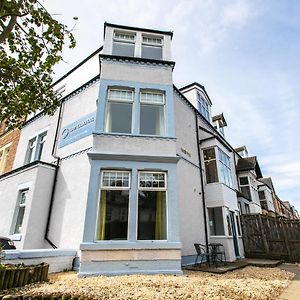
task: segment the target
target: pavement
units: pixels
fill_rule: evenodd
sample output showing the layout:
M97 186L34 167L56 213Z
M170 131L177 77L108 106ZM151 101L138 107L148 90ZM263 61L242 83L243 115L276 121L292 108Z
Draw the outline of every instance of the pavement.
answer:
M279 266L280 269L285 270L291 272L295 274L295 276L290 284L283 292L279 297L278 300L300 300L300 267L299 267L294 264L283 264Z

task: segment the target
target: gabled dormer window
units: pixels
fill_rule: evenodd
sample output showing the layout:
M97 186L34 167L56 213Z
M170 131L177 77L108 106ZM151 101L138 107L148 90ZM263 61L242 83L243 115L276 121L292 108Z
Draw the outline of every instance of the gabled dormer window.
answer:
M205 100L204 96L202 96L198 91L197 93L198 109L202 116L208 121L210 121L210 116L209 105L207 101Z
M135 35L134 33L124 32L114 32L113 45L112 55L124 56L128 56L132 57L134 56L135 44Z
M142 38L142 58L146 58L160 60L162 59L162 54L163 38L154 36L143 35Z

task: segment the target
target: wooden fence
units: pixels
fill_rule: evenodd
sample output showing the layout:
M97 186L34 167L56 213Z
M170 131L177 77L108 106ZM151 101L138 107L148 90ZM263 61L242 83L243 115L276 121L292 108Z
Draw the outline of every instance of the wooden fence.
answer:
M252 214L248 215L242 215L241 218L245 256L251 258L265 258L282 259L292 261L300 261L300 220L289 220L281 218L277 218L258 214Z

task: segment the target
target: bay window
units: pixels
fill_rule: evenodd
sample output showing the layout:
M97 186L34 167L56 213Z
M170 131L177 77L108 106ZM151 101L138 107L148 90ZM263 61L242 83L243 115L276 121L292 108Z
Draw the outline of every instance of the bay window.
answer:
M208 102L206 101L202 95L198 92L197 94L198 108L199 111L204 118L208 121L210 121L210 117L209 106Z
M163 135L165 126L164 117L164 112L165 96L163 92L157 91L146 90L142 90L140 94L140 134L159 135Z
M232 177L230 163L230 159L223 151L219 149L219 154L220 172L220 182L221 182L231 187L232 187Z
M266 201L265 191L263 190L261 191L259 191L258 194L260 202L260 204L262 208L263 209L268 210L267 199Z
M218 175L217 166L215 149L214 148L210 148L203 151L204 156L204 160L206 175L206 181L207 183L211 183L218 182Z
M142 53L142 58L146 58L151 59L161 60L162 58L162 53L163 39L162 37L152 36L143 35L142 38L142 49L141 55Z
M130 171L106 171L102 171L101 175L101 179L100 202L98 216L98 221L97 240L127 240L128 222L128 209L129 203L130 181Z
M249 178L246 176L242 176L244 177L239 177L240 187L242 193L245 197L251 201L252 201L251 191L249 182Z
M142 171L138 173L138 234L138 240L167 240L167 206L166 202L167 180L167 174L164 172L142 172Z
M110 88L112 89L108 89L107 99L106 122L105 128L106 132L117 133L131 133L132 129L132 112L133 94L134 96L133 90L127 89L116 89Z
M114 32L113 45L112 53L113 55L122 56L127 56L132 57L134 56L135 44L135 34L127 32Z

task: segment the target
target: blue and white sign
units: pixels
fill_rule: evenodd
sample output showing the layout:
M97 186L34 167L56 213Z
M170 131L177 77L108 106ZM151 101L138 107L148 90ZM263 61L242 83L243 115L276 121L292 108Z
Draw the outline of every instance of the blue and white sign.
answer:
M91 135L94 130L95 126L95 122L96 112L94 112L62 128L60 132L59 143L59 148L61 148L67 145L77 141L85 137Z

